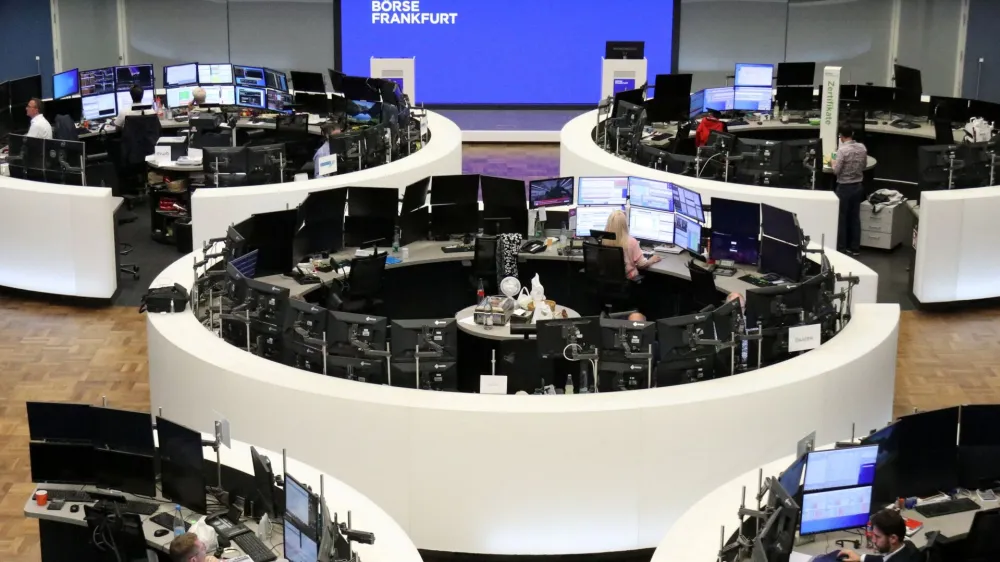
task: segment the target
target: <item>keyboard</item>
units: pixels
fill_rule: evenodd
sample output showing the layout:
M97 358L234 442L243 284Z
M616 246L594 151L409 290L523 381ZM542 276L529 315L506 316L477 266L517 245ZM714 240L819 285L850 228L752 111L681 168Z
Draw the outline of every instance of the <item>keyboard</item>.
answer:
M913 129L920 128L918 124L902 121L893 121L890 126L901 129Z
M48 500L63 500L69 502L91 502L95 500L86 492L78 490L47 490ZM31 499L35 499L34 493Z
M234 537L232 540L245 554L249 555L254 562L271 562L277 560L278 556L271 551L257 536L251 533L247 533Z
M474 246L470 244L471 245L450 245L441 247L442 252L447 253L451 253L470 252L474 251Z
M154 514L159 508L161 504L156 503L137 501L117 502L101 499L95 505L98 509L114 511L116 509L125 513L133 513L146 516Z
M935 517L954 514L963 512L979 510L980 506L974 501L968 498L960 498L958 499L950 500L922 505L918 505L913 509L925 517Z
M740 277L738 279L745 282L758 287L766 287L771 286L771 283L765 279L752 274L748 274Z
M169 512L162 512L150 518L151 521L169 530L173 531L174 518L174 514ZM185 531L189 530L191 525L185 521L184 523Z

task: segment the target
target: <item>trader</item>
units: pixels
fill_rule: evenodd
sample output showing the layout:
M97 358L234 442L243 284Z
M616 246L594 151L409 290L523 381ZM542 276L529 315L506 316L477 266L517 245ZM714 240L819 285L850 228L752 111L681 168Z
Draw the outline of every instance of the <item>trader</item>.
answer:
M152 106L146 106L141 103L144 93L143 88L136 84L129 89L129 94L132 101L128 109L120 108L122 109L116 117L115 122L116 127L122 127L127 116L137 116L144 115L143 110L148 110Z
M322 133L326 140L316 152L313 159L314 166L313 177L319 177L318 173L320 169L320 159L330 155L330 143L329 136L341 133L343 127L340 117L334 116L331 120L324 124L321 128Z
M53 138L51 125L46 119L42 113L43 109L42 101L37 98L31 98L26 107L26 113L30 120L30 126L26 136L34 138L49 139Z
M837 250L855 256L859 254L860 244L860 209L864 196L862 181L867 161L867 151L865 145L853 140L854 132L850 125L845 124L840 126L838 131L840 144L833 160L833 170L837 179L836 194L840 201L839 210L839 221Z
M648 259L644 257L639 244L637 240L629 235L628 220L623 210L616 210L610 214L604 230L615 234L615 240L603 240L602 244L610 246L618 246L623 249L625 264L626 275L628 279L635 279L638 275L638 270L647 268L660 261L660 257L655 255Z
M715 131L720 132L726 132L727 128L726 124L720 120L721 113L714 109L710 109L708 115L702 118L696 130L695 139L695 146L700 147L706 145L711 132Z
M873 543L879 554L875 555L860 555L850 550L841 550L838 559L842 557L849 562L916 562L922 559L921 554L912 542L905 540L906 534L906 527L902 516L896 511L892 509L883 509L871 517Z
M178 536L171 541L169 550L169 554L171 562L219 562L217 558L206 554L206 547L202 541L193 533L189 532Z
M192 107L197 107L202 105L206 102L207 93L205 89L201 87L196 87L192 92Z

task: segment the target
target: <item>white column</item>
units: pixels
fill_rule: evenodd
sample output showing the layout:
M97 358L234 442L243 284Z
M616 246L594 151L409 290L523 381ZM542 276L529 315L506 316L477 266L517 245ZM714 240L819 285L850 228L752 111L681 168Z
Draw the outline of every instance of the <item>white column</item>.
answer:
M370 57L370 77L390 80L399 84L401 91L408 96L410 103L415 105L417 101L415 95L415 57L407 58L384 58Z
M602 58L601 93L601 99L607 98L618 92L638 88L647 82L647 59L606 59Z
M820 135L825 155L829 155L837 150L838 144L837 130L839 123L839 92L841 76L841 67L828 66L824 68L822 87L823 99L820 100L821 116Z

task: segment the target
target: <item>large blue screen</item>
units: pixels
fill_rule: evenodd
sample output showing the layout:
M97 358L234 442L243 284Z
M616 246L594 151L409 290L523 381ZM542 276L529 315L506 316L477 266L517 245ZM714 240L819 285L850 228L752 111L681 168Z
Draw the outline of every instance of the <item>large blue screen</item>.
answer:
M370 76L370 58L416 57L416 102L432 104L596 104L600 96L601 64L606 41L644 41L650 85L655 75L669 73L671 64L674 0L659 0L632 5L620 11L615 2L588 0L420 0L408 1L342 0L341 35L343 71L349 75Z

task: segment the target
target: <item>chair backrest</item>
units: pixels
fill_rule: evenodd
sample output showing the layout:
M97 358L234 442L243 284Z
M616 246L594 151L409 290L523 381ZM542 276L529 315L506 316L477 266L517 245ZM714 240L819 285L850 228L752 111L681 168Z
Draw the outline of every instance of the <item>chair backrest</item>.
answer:
M954 144L955 142L953 135L951 123L949 119L934 119L935 137L935 142L938 144L947 145Z
M996 560L1000 559L1000 507L976 512L970 530L965 541L965 559L973 559Z
M589 283L597 283L600 287L613 286L620 286L627 283L627 279L624 258L624 251L622 247L616 246L608 246L590 242L583 242L584 274Z
M75 125L71 117L67 115L55 115L55 120L53 124L53 138L58 140L79 141L79 135Z
M145 157L154 153L156 144L160 137L161 127L158 115L140 115L138 116L127 116L124 120L121 143L121 156L123 164L136 165L145 163Z
M367 298L374 297L381 293L384 274L386 263L387 253L383 252L369 256L356 257L351 260L351 269L348 276L349 292L349 298Z
M692 127L692 122L688 122L680 125L677 130L675 137L671 139L670 146L668 150L671 153L677 154L681 147L682 142L684 142L689 138Z
M714 305L721 301L721 297L716 288L714 280L714 273L695 264L692 262L687 263L697 309L710 304Z
M498 238L495 236L476 236L474 246L474 255L473 268L476 275L482 277L491 275L495 277L497 266Z

